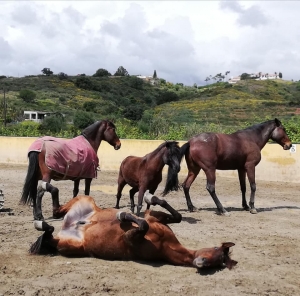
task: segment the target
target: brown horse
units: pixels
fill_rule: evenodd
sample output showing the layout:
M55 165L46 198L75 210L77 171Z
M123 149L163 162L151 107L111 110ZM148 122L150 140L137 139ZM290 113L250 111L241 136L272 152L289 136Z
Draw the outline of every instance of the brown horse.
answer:
M130 191L131 210L134 214L134 194L138 192L137 216L139 216L141 210L144 193L148 190L153 195L159 184L162 180L162 171L165 165L169 165L165 188L163 192L163 197L171 191L176 191L179 189L178 180L178 173L180 170L180 162L181 158L180 153L180 149L177 141L166 141L160 145L152 152L142 157L133 156L129 156L123 160L120 167L118 179L118 184L116 208L119 209L119 203L124 186L127 184L133 188Z
M50 184L50 180L74 180L73 198L78 194L80 179L85 179L85 194L89 195L92 178L96 177L98 162L97 152L102 140L107 142L117 150L121 147L121 143L116 133L114 124L107 120L98 121L84 129L81 135L72 139L60 139L52 137L44 137L40 138L33 143L29 149L29 163L28 170L23 189L21 200L21 204L32 203L33 207L34 220L43 220L41 204L43 196L46 190L51 193L53 204L53 216L56 217L56 210L60 207L59 202L58 188Z
M110 260L143 260L154 261L158 260L167 262L176 265L193 266L197 268L212 267L222 267L226 266L230 269L237 264L237 261L232 260L229 255L229 248L235 245L231 242L223 243L220 247L208 248L197 250L190 250L181 245L172 230L166 225L172 223L180 223L181 219L181 215L168 204L165 200L161 200L147 192L145 195L145 201L150 205L159 205L168 211L170 214L158 211L154 211L146 210L144 219L138 217L130 213L113 209L101 209L97 207L93 199L88 196L79 196L73 199L59 209L57 213L64 217L62 228L58 234L53 238L54 227L42 221L35 221L35 226L37 230L45 231L31 247L29 252L32 254L44 254L58 252L65 256L95 257Z
M183 187L189 211L195 210L189 194L190 187L202 168L205 173L207 178L207 183L206 188L215 202L217 209L220 214L228 215L219 200L215 192L216 170L238 170L238 173L242 195L242 205L245 210L249 210L254 214L257 212L254 206L256 186L255 179L255 168L261 159L261 150L270 139L276 142L282 146L285 151L291 148L291 141L287 135L283 126L276 117L275 120L271 120L258 124L249 127L231 134L209 133L203 133L196 135L181 147L181 157L185 156L188 169L188 174L183 184ZM249 205L248 207L245 195L246 191L246 181L245 183L246 173L250 184L251 192Z

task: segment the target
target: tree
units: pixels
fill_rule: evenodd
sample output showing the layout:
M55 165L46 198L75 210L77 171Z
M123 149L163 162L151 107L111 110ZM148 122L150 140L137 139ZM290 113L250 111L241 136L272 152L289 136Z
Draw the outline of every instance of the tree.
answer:
M207 84L210 79L210 77L206 77L205 81L206 83Z
M246 80L252 78L249 76L251 75L247 73L243 73L242 75L241 73L241 78L239 79L243 80Z
M115 73L114 76L129 76L129 74L126 69L122 66L120 66Z
M34 101L36 97L36 93L30 90L24 89L19 92L19 97L23 100L28 103L30 103Z
M154 70L153 79L157 79L157 75L156 70Z
M280 79L281 77L282 79L282 73L280 71L278 75Z
M51 68L43 68L41 71L44 75L49 76L53 74L53 72L49 69Z
M111 76L111 73L106 70L106 69L101 68L97 70L95 74L93 74L93 77L104 77Z
M62 72L59 72L61 73L57 73L59 74L57 75L60 80L63 80L68 79L68 75Z
M128 106L123 112L123 116L128 119L131 120L137 121L141 119L143 114L144 109L140 106L134 105L130 106Z
M93 90L94 88L93 81L92 83L91 79L85 76L80 76L75 80L74 84L79 88L80 88L88 90Z

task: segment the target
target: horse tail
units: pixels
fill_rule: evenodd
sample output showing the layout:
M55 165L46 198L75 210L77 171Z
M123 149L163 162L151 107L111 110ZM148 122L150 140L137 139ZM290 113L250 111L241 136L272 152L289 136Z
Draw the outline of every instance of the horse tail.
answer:
M190 144L188 141L187 143L185 143L182 147L181 145L180 152L180 161L181 161L183 157L186 153L188 150L189 152Z
M22 194L20 202L22 204L29 204L31 201L36 200L37 191L38 177L39 168L38 157L38 152L29 152L29 162L27 174L23 188Z
M52 254L57 252L55 241L53 237L54 227L50 225L43 221L35 221L35 228L40 231L44 231L44 233L32 244L31 245L29 250L29 254L35 255L48 254Z

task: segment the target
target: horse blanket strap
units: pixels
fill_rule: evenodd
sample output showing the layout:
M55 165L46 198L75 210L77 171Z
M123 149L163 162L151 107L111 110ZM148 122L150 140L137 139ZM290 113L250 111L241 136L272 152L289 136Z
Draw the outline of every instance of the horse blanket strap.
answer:
M97 168L99 164L99 160L96 153L84 136L81 135L72 139L64 139L47 136L38 139L29 147L28 154L33 151L41 152L44 146L46 152L45 161L48 168L65 176L63 177L88 178L97 178Z

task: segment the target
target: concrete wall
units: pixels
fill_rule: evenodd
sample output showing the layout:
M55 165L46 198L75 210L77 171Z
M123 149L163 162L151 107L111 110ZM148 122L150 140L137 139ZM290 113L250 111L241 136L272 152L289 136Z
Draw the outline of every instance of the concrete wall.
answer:
M294 150L285 151L277 144L267 144L262 151L262 159L256 170L256 180L277 181L300 182L300 151L297 150L299 145L293 145ZM148 140L122 140L122 146L120 150L115 151L112 146L103 141L98 151L99 162L101 170L118 170L123 159L129 155L142 156L154 150L154 149L164 141ZM36 138L30 137L0 137L0 164L20 164L24 165L28 164L27 155L28 148L32 142L36 140ZM217 171L217 176L237 177L237 171ZM183 159L180 175L181 179L185 177L187 173L185 161ZM180 141L180 146L186 141ZM166 173L167 166L165 170Z

